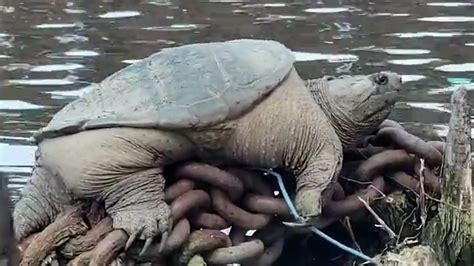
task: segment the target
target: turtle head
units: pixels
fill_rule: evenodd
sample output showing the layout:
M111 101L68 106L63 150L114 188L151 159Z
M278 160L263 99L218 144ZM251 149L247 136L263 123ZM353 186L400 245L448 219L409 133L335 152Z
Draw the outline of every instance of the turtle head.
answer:
M329 78L329 93L333 100L345 113L351 116L351 119L361 123L367 123L373 126L378 126L388 116L397 100L402 80L398 74L390 72L379 72L363 76L342 76L338 78Z
M386 119L392 110L398 98L402 81L401 76L392 72L378 72L367 75L363 75L332 77L323 77L322 85L326 82L325 86L318 86L323 88L320 93L313 94L317 102L319 102L335 129L342 142L345 147L354 145L359 139L365 136L375 129L382 121Z

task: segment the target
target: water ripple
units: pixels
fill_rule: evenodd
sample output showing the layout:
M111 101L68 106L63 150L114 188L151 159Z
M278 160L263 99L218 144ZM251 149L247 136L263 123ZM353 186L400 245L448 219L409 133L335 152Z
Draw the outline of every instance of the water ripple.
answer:
M379 48L372 45L372 46L354 48L350 50L353 51L366 51L379 52L383 52L392 55L418 55L429 54L431 50L423 49L412 49L392 48Z
M414 38L433 37L449 38L452 37L466 35L474 35L474 33L456 32L407 32L403 33L395 33L385 34L386 36L390 36L402 38Z
M443 88L438 88L430 89L427 93L431 95L436 94L442 94L446 93L453 92L459 88L461 86L465 87L468 90L474 90L474 83L471 83L467 84L457 84Z
M68 63L64 64L58 64L44 65L36 66L30 69L31 72L48 72L67 71L75 70L77 69L84 68L85 66L81 64L71 63Z
M94 57L100 55L99 53L91 50L82 50L75 49L68 51L64 52L64 55L70 57Z
M417 81L424 79L426 79L426 76L422 75L415 75L404 74L400 75L402 76L402 83L412 82Z
M461 2L432 2L425 4L429 6L446 7L459 7L472 6L474 5L473 3Z
M0 140L19 140L26 141L30 139L25 137L11 136L4 136L0 135Z
M141 28L144 30L157 31L186 31L200 29L208 27L210 25L202 24L171 24L173 25L165 26L155 26Z
M448 107L447 104L431 102L407 102L404 104L406 104L412 107L423 109L434 110L443 112L450 113L449 105Z
M61 86L70 85L74 84L77 77L73 76L69 76L63 79L14 79L8 80L6 81L8 85L19 85L40 86Z
M86 42L90 39L87 38L89 37L72 34L64 34L66 35L56 36L53 38L59 41L59 43L63 43L80 42Z
M158 6L167 6L171 5L171 0L150 0L145 2L146 4L150 4Z
M250 4L242 5L241 8L257 8L261 7L270 8L279 8L288 6L285 4L287 3L265 3L263 4Z
M24 110L39 109L46 108L45 106L37 105L29 103L19 100L0 100L0 109L3 110Z
M143 59L127 59L125 60L120 61L127 64L132 64L140 61Z
M348 12L352 10L348 7L327 7L325 8L310 8L303 10L304 12L311 13L333 13Z
M80 27L83 26L79 23L48 23L44 24L40 24L33 27L35 28L44 29L53 29L70 28Z
M391 48L393 49L382 49L380 50L388 54L395 55L416 55L429 54L430 52L429 50L423 49L397 49Z
M0 12L5 13L11 13L15 12L15 8L11 6L0 6Z
M303 16L285 15L281 15L269 14L263 17L259 17L255 19L255 20L259 22L253 24L266 23L268 23L276 21L285 20L304 20L307 18Z
M399 17L407 17L411 15L408 13L376 13L374 14L370 14L369 17L378 17L382 16Z
M137 11L112 11L104 14L99 15L100 18L108 19L127 18L139 16L141 15L141 13Z
M451 64L440 66L435 68L435 70L447 72L474 72L474 63L464 63L460 64Z
M67 98L76 98L81 97L85 94L89 92L94 88L92 87L94 86L90 85L77 90L60 91L56 90L52 91L46 91L44 92L50 94L54 97L52 98L58 98L62 99Z
M359 58L358 56L350 54L324 54L320 53L300 52L293 52L296 61L314 61L325 60L331 63L350 62L354 62L358 60Z
M391 64L402 65L416 65L429 64L433 62L443 61L441 59L437 58L415 58L413 59L400 59L390 60L387 62Z
M70 14L81 14L86 13L86 11L81 9L70 9L66 8L62 10L65 11L63 12Z
M419 21L432 22L474 22L474 17L460 16L439 16L437 17L425 17L416 19Z

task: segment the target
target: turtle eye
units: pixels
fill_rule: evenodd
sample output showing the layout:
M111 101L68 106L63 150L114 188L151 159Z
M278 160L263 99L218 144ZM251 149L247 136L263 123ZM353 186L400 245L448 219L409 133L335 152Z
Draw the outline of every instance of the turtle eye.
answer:
M376 83L380 85L384 85L388 84L388 77L386 75L382 74L380 75L378 75L375 80Z

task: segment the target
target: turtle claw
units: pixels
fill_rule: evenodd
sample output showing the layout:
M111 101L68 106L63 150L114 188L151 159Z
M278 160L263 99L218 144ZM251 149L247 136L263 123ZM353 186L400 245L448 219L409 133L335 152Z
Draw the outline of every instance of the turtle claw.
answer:
M166 245L166 243L168 239L168 234L169 236L168 232L164 232L161 237L160 245L159 248L158 253L162 253Z
M170 221L171 219L170 210L167 204L161 201L160 200L157 206L150 207L144 206L140 208L136 207L132 210L127 209L123 209L117 212L112 215L113 223L113 228L125 230L129 237L125 245L125 250L128 250L133 244L137 238L144 241L144 244L139 253L140 258L142 256L151 248L153 240L159 235L164 235L164 233L170 231Z
M127 241L125 246L125 250L128 250L133 243L136 239L139 233L140 232L136 231L133 233L132 234Z
M147 238L143 247L139 254L139 257L142 257L150 247L153 241L153 239L151 238Z

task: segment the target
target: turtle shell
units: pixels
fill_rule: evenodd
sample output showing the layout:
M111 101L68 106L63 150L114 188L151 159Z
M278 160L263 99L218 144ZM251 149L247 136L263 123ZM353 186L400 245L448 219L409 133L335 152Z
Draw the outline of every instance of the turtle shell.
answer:
M257 104L285 79L293 67L294 57L291 51L281 43L269 40L240 39L222 42L200 43L164 49L109 76L99 83L94 85L92 89L80 98L70 103L56 113L47 126L38 131L33 137L38 141L55 136L75 133L85 130L112 127L140 127L144 128L181 129L207 127L234 118L238 117Z

